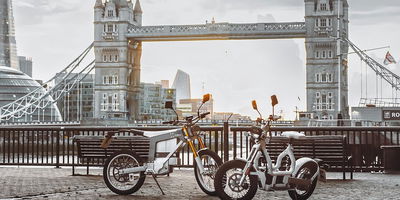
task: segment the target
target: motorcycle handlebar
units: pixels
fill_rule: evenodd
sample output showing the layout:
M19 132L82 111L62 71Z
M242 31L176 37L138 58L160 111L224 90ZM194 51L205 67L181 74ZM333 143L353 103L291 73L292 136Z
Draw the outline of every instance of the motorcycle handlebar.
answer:
M209 112L205 112L207 113L204 113L200 115L200 119L204 118L208 115L212 113Z

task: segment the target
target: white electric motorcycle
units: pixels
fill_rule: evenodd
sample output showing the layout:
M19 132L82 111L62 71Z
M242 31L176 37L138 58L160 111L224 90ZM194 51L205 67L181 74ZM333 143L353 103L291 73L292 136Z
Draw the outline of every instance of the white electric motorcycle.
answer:
M271 159L266 147L272 138L270 127L270 122L278 119L272 114L267 121L261 119L261 115L257 108L256 100L252 102L253 107L260 115L257 123L265 124L260 127L253 127L249 135L255 143L252 147L247 159L238 159L226 162L218 170L213 183L218 195L222 199L241 199L245 200L252 199L256 193L258 188L266 191L287 190L291 198L295 200L304 200L309 198L312 194L316 186L319 177L325 180L325 171L319 168L319 161L304 157L296 160L293 153L293 148L292 144L293 140L300 139L304 134L293 132L283 133L282 136L287 137L289 141L286 148L278 157L275 164ZM273 109L278 102L275 95L271 97ZM283 166L282 161L288 157L289 166ZM260 161L263 156L264 162Z
M123 195L131 194L139 190L144 183L146 175L151 175L154 179L163 195L164 193L156 178L157 175L162 175L172 173L171 167L177 164L178 158L174 155L187 144L189 146L194 159L194 170L196 180L199 186L206 194L214 196L216 193L213 185L215 174L222 161L218 154L208 149L207 148L201 136L203 132L200 131L200 127L196 123L207 116L210 112L200 114L200 108L205 103L210 100L210 94L203 96L203 101L199 109L197 117L192 116L186 117L184 121L176 120L162 123L165 124L171 124L176 126L180 126L180 128L166 131L156 132L149 131L145 132L133 129L123 131L128 132L138 136L148 137L150 141L150 147L147 162L144 162L134 151L126 150L116 152L107 159L104 165L103 176L105 183L110 190L118 194ZM102 144L102 148L107 148L115 136L116 132L108 132ZM170 146L167 157L156 157L157 150L164 146ZM173 102L166 102L165 107L171 109L176 113L172 106ZM197 144L194 143L197 139ZM177 138L179 141L177 144Z

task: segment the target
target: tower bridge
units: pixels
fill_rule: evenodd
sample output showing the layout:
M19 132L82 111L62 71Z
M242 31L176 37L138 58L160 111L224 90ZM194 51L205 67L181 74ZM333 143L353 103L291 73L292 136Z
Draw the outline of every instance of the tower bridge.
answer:
M243 40L304 38L306 51L306 75L307 111L313 114L316 119L334 119L341 114L344 118L348 118L348 67L346 63L349 47L379 76L389 84L393 90L399 91L400 77L392 72L370 57L348 39L348 7L347 0L305 0L305 22L267 23L216 23L213 19L210 23L190 25L166 25L142 26L143 12L139 0L134 3L130 0L96 0L94 8L94 42L78 57L60 73L65 75L57 75L49 81L44 84L45 88L48 83L57 77L63 80L60 85L56 85L45 92L36 90L0 108L0 122L14 121L14 119L28 119L32 112L38 109L45 110L47 106L55 104L56 100L69 93L73 87L78 87L79 83L91 70L95 68L94 103L94 118L107 119L138 120L142 45L146 42L211 40ZM93 46L96 59L82 70L77 72L78 67ZM46 97L52 97L53 101L48 101ZM81 76L73 76L78 72ZM399 106L397 100L394 105Z
M273 23L247 23L243 24L227 23L216 23L213 19L211 23L192 25L166 25L142 26L143 11L139 0L134 3L130 0L96 0L94 11L94 20L95 38L94 47L96 56L95 101L95 111L94 116L105 119L109 118L136 119L139 112L138 99L140 80L142 42L175 41L210 40L277 39L304 38L306 50L306 71L307 111L312 112L318 119L334 119L341 113L344 118L348 118L348 90L347 67L341 67L342 60L347 59L348 44L339 42L338 37L347 38L348 32L348 5L347 0L305 0L305 22ZM112 85L106 81L113 76Z

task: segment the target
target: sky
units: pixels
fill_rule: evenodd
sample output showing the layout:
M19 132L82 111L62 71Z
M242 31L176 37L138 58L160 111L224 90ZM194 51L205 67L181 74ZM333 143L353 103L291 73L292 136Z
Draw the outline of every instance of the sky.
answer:
M286 119L294 119L294 109L306 110L305 91L305 54L304 39L287 39L281 40L204 41L186 42L160 42L143 44L142 69L142 82L155 82L161 80L168 80L172 83L177 70L180 69L190 74L192 83L192 98L199 98L204 93L212 93L216 112L232 112L255 117L256 113L251 108L251 100L257 100L261 111L265 116L271 112L270 100L269 96L276 94L280 102L276 110L281 111ZM48 80L79 55L93 40L93 7L96 0L14 0L14 9L18 54L32 58L34 63L33 75L35 79ZM144 0L140 0L143 11L143 25L164 25L203 24L214 17L217 22L243 23L270 22L304 22L304 0ZM392 0L369 1L361 0L349 0L350 40L362 49L390 46L390 49L367 52L381 63L387 50L400 62L400 1ZM349 55L349 105L357 106L361 95L361 80L363 80L363 97L375 97L375 75L362 64L356 55ZM383 97L391 97L390 87L384 83ZM395 74L400 74L400 64L388 66ZM368 80L367 87L364 80Z

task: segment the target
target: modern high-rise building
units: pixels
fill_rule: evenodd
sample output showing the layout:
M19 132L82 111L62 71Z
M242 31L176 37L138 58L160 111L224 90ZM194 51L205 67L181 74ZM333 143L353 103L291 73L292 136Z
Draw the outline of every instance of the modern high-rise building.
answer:
M64 120L65 121L79 121L92 120L94 116L94 111L93 107L94 103L94 74L89 74L83 78L79 83L79 84L66 94L61 99L57 101L57 105ZM58 76L55 81L55 85L61 85L65 88L66 86L63 82L63 78L67 75L64 73L62 74L57 74ZM80 76L84 76L81 74L72 74L64 80L71 79L77 75ZM104 106L113 106L110 101L110 104ZM72 86L67 86L68 87Z
M19 63L20 71L31 77L32 77L32 71L33 63L31 58L28 58L24 56L18 56L19 60Z
M169 80L162 80L158 82L156 82L156 84L160 84L162 87L163 88L167 89L171 87L169 85Z
M179 101L179 105L177 106L181 112L183 117L192 116L196 116L199 108L200 107L202 103L202 99L182 99ZM212 115L213 117L214 109L214 101L211 97L211 99L203 105L199 111L200 113L204 113L209 112L212 113L205 118L207 119L211 119Z
M141 88L140 99L139 103L140 107L139 120L155 120L153 119L161 120L165 120L167 121L175 119L176 116L173 111L169 109L165 109L165 102L168 101L176 102L176 96L175 89L164 88L161 84L145 83L141 83Z
M176 101L178 102L182 99L191 99L191 89L190 78L189 74L188 74L181 70L178 70L173 83L172 88L175 88L176 90Z
M19 70L19 61L17 55L17 51L15 33L14 21L12 5L12 0L2 0L0 3L0 66L4 66L11 67L15 69Z

